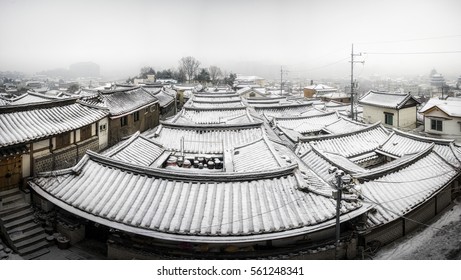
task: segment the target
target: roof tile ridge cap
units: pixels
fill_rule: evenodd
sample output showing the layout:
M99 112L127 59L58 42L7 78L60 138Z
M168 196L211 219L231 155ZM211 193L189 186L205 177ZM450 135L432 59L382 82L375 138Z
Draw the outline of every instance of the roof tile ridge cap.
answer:
M366 125L366 124L361 122L350 119L343 116L339 115L339 118L351 123L363 126L364 128ZM336 110L335 112L337 112Z
M247 107L246 106L245 113L251 122L255 122L254 118L253 117L249 111L249 108Z
M435 145L433 142L431 145L416 153L409 155L408 159L403 159L398 165L392 166L388 166L385 168L381 167L377 167L373 169L368 170L364 173L357 176L359 178L372 176L376 176L381 177L387 174L381 174L387 171L394 173L395 170L399 168L404 168L414 163L424 157L428 155L432 152L437 152L433 149Z
M313 118L326 117L334 114L338 115L337 112L338 111L327 112L323 112L315 108L313 109L316 110L317 110L323 114L317 115L310 115L304 116L300 115L292 116L281 117L283 116L278 117L274 117L274 119L278 119L282 120L287 119L308 119Z
M112 158L97 153L89 150L87 152L89 159L107 166L127 171L135 172L140 175L145 176L157 176L161 178L165 178L179 180L192 180L229 181L250 181L260 179L281 177L289 174L293 174L298 165L297 163L282 167L274 168L262 171L244 172L215 173L203 174L198 174L194 172L180 171L163 169L155 167L151 167L131 164L126 162L118 161Z
M139 137L140 135L140 131L137 131L132 135L124 142L119 145L109 152L105 154L106 156L111 157L118 153L135 141L135 139Z
M402 131L396 128L392 128L398 135L407 137L414 140L418 140L423 142L430 143L432 142L441 145L449 145L450 143L454 143L454 140L452 139L441 139L428 137L417 135Z
M380 121L379 121L375 123L362 129L356 131L348 132L340 134L329 135L325 135L317 137L306 137L300 138L300 139L313 142L318 140L318 141L330 139L334 139L341 138L352 135L355 135L366 132L370 130L375 129L379 127L385 131L389 132L382 126Z
M194 123L190 124L174 123L167 121L160 121L160 125L161 124L171 129L183 129L192 130L198 128L203 130L204 129L214 130L218 129L223 130L231 130L246 129L250 129L259 127L264 123L260 121L258 122L248 123L228 124L224 124L222 123L210 125L211 124L200 124Z
M100 106L88 103L87 100L78 99L76 102L76 104L79 104L83 106L95 109L99 109L105 111L107 111L107 114L109 114L109 108L107 107Z
M201 111L211 111L230 110L242 110L248 108L245 105L233 107L232 106L224 107L214 107L208 108L192 107L188 105L184 105L183 108L184 109L188 110ZM199 103L201 102L196 102Z
M453 171L455 171L459 173L460 171L461 173L461 167L458 167L454 165L455 164L449 162L445 157L440 154L439 154L434 148L433 153L437 156L444 162L448 165L452 167ZM454 156L458 159L456 156L456 155Z
M356 164L348 158L338 153L328 152L324 151L319 149L313 145L311 145L311 150L320 157L331 164L341 169L344 169L350 173L353 171L347 170L344 167L337 164L335 162L328 158L326 154L328 153L333 155L340 156L353 164L357 166L359 166Z
M378 146L378 150L379 150L395 135L396 135L395 131L391 131L388 136L386 140Z
M458 153L456 150L457 149L454 143L455 142L449 144L449 145L455 157L460 163L461 165L461 153L459 156ZM460 150L461 152L461 149Z
M281 155L275 151L274 147L272 145L269 141L266 134L264 132L262 137L264 142L271 153L272 155L275 159L281 168L283 165L283 164L280 158Z
M14 102L21 99L25 97L30 93L26 92L20 95L9 99L10 102Z

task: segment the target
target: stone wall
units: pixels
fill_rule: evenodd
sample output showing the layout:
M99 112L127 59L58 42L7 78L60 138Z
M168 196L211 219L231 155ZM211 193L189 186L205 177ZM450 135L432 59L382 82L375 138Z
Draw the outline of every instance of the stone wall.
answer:
M83 157L87 150L98 151L99 149L99 142L97 136L90 137L91 138L76 144L71 144L71 145L61 149L52 151L52 153L42 156L34 157L34 174L47 171L56 170L72 167Z

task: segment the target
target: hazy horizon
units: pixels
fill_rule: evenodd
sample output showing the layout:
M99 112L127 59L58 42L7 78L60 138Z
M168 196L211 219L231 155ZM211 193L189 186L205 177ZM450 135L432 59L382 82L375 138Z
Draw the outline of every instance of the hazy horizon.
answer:
M356 51L364 54L356 60L366 60L364 65L356 64L356 77L376 74L393 76L406 75L426 75L434 68L445 76L461 76L461 31L460 2L456 0L402 1L391 0L387 1L306 1L290 0L280 1L244 0L228 1L219 0L185 1L176 0L166 1L31 1L0 1L0 71L19 71L31 74L41 71L68 67L73 63L89 61L100 64L102 76L135 76L143 66L151 66L156 70L177 68L179 58L192 55L201 62L201 67L215 65L224 70L250 75L258 75L271 79L279 76L282 64L287 79L314 79L347 77L350 72L350 55L352 42Z

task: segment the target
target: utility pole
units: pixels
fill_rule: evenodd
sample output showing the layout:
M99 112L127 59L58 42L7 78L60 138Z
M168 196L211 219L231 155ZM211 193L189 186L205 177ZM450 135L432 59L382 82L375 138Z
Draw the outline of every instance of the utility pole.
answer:
M280 88L281 86L280 90L280 94L282 97L282 93L283 85L282 87L283 79L283 69L282 67L284 66L281 66L280 75Z
M280 95L282 95L283 85L282 87L283 83L283 75L284 71L285 73L289 73L288 72L286 69L285 71L283 70L283 66L281 66L280 73Z
M351 106L351 119L354 120L354 80L353 75L354 63L364 63L364 61L354 61L354 56L361 56L361 53L355 54L354 53L354 46L352 43L351 59L350 64L351 62L351 94L350 98ZM355 114L355 120L357 120L357 114Z
M340 214L341 204L343 185L349 185L352 179L351 179L350 175L345 175L344 171L340 170L339 170L335 167L331 167L328 171L331 175L331 173L335 173L336 181L336 189L337 190L333 191L333 195L335 198L337 203L336 204L336 227L335 250L335 259L339 259L340 258L339 254L340 250Z

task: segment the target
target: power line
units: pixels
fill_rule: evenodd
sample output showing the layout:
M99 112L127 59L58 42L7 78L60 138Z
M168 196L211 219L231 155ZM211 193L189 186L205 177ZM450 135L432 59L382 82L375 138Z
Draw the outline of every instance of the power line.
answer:
M458 50L454 51L436 51L418 52L388 52L390 53L384 52L364 52L364 54L381 55L412 55L431 54L444 54L461 53L461 50Z
M439 39L452 38L461 37L461 35L447 35L445 36L428 37L422 38L405 39L399 40L380 41L368 42L360 42L357 44L380 44L395 43L404 42L421 41Z

